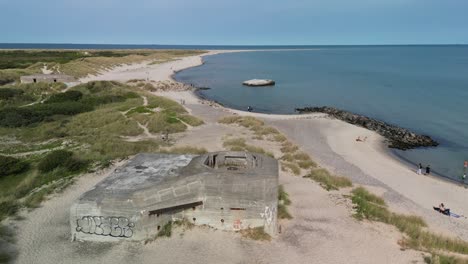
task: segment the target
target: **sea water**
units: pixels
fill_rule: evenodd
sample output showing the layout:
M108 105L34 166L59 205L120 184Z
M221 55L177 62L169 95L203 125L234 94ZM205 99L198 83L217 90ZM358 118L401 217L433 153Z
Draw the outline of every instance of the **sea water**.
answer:
M463 161L468 158L468 46L455 45L453 46L383 46L315 47L309 50L264 51L256 52L227 53L205 57L203 65L182 71L176 75L176 79L200 87L208 87L212 89L202 91L203 95L228 107L245 110L250 106L257 112L274 113L294 113L296 107L313 106L331 106L371 117L412 130L418 133L429 135L442 144L435 148L422 148L406 151L394 151L402 158L414 164L431 165L432 170L441 175L458 181L462 177ZM271 87L247 87L242 85L243 81L254 78L271 79L276 80L276 85Z

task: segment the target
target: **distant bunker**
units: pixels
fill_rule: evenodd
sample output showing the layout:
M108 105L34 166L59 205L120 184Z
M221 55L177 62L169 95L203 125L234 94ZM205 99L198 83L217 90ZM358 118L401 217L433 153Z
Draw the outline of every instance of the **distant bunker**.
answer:
M266 79L251 79L253 80L248 80L243 82L242 84L248 86L271 86L275 85L275 81Z
M22 76L20 78L21 83L31 83L44 82L49 83L60 82L65 83L76 82L76 79L72 76L67 75L63 74L38 74L34 75Z
M97 241L144 240L155 236L167 223L177 220L186 220L196 225L205 225L221 230L236 231L248 228L263 227L266 233L274 235L277 229L278 181L278 164L276 160L261 154L242 152L216 152L199 156L164 154L138 154L125 165L116 169L113 173L79 198L71 207L70 219L72 239Z

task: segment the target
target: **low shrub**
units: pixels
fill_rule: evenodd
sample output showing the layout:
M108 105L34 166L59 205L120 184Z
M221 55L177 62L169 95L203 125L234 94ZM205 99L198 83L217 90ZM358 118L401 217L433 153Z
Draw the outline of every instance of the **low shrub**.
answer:
M40 161L38 165L38 169L42 172L49 172L59 167L66 168L68 171L73 172L80 171L86 167L86 162L80 160L74 157L72 152L64 150L57 150L49 153Z
M11 175L20 173L25 171L28 169L29 165L27 162L19 160L19 159L12 157L0 155L0 177L3 176Z
M291 204L291 199L290 201L289 196L285 191L283 185L279 185L278 190L278 212L277 212L279 220L280 219L292 219L292 217L290 213L288 212L287 207L287 206Z
M0 111L0 126L7 127L19 127L26 126L40 122L45 120L55 115L75 115L83 112L87 112L93 110L92 106L87 105L80 102L60 102L62 103L38 104L27 107L19 107L5 108Z
M278 204L278 210L277 215L279 219L292 219L292 217L287 208L284 204Z
M279 185L278 190L278 199L281 203L285 205L289 205L291 204L291 200L289 198L289 194L285 192L284 187L283 185Z
M171 237L172 233L172 221L170 221L164 225L158 233L157 237Z
M16 200L12 199L5 199L7 200L0 201L0 221L4 219L5 217L9 216L14 215L18 212L21 207L20 203Z
M125 96L119 95L102 95L100 96L88 96L82 99L82 101L85 105L94 106L98 106L100 105L114 103L123 102L127 99Z
M24 94L24 91L20 89L8 88L1 88L0 91L0 100L8 100L10 99L18 96Z
M25 126L42 121L45 117L40 113L36 112L28 108L5 108L0 111L0 126L5 127L18 127Z
M70 90L72 91L68 91L61 93L57 93L50 96L44 103L58 103L74 101L79 101L83 96L83 95L80 91Z

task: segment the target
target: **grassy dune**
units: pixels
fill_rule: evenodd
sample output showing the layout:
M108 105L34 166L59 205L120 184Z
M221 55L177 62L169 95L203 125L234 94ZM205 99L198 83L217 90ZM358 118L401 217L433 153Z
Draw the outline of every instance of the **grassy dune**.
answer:
M14 116L14 118L4 118L0 120L0 155L13 155L19 160L27 164L29 169L0 176L0 219L15 213L22 207L35 207L42 201L44 196L57 189L61 189L73 182L73 177L85 171L107 166L114 160L123 158L141 152L152 152L162 150L166 152L179 152L186 149L171 149L168 141L142 138L138 141L127 141L126 137L144 136L143 130L137 123L144 120L150 132L157 134L181 132L187 129L186 123L193 125L203 124L200 120L190 115L177 103L166 98L154 96L117 82L107 82L93 82L74 87L66 92L61 92L64 87L42 84L19 85L0 89L0 94L7 89L16 89L24 92L8 92L0 101L0 116ZM49 170L40 170L40 164L52 153L64 150L70 151L70 156L78 159L62 162L70 166L56 166ZM191 152L203 153L204 149L192 149ZM143 96L147 98L149 105L143 106ZM144 107L144 111L134 110Z
M0 50L0 86L20 80L20 76L41 72L41 68L45 65L55 73L63 73L78 77L83 77L89 74L95 74L102 70L118 65L141 62L146 61L152 64L160 63L170 61L184 56L193 55L204 53L204 51L188 50L75 50L71 51L61 50Z

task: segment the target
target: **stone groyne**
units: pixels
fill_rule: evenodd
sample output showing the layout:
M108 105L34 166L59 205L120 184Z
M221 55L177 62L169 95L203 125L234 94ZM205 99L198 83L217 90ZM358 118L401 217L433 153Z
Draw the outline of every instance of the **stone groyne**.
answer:
M325 106L323 107L313 107L295 108L300 113L313 113L311 112L325 113L340 120L369 129L378 133L388 140L388 147L402 150L406 150L421 147L434 147L440 144L427 135L420 135L403 128L392 125L379 120L356 114L335 108Z

